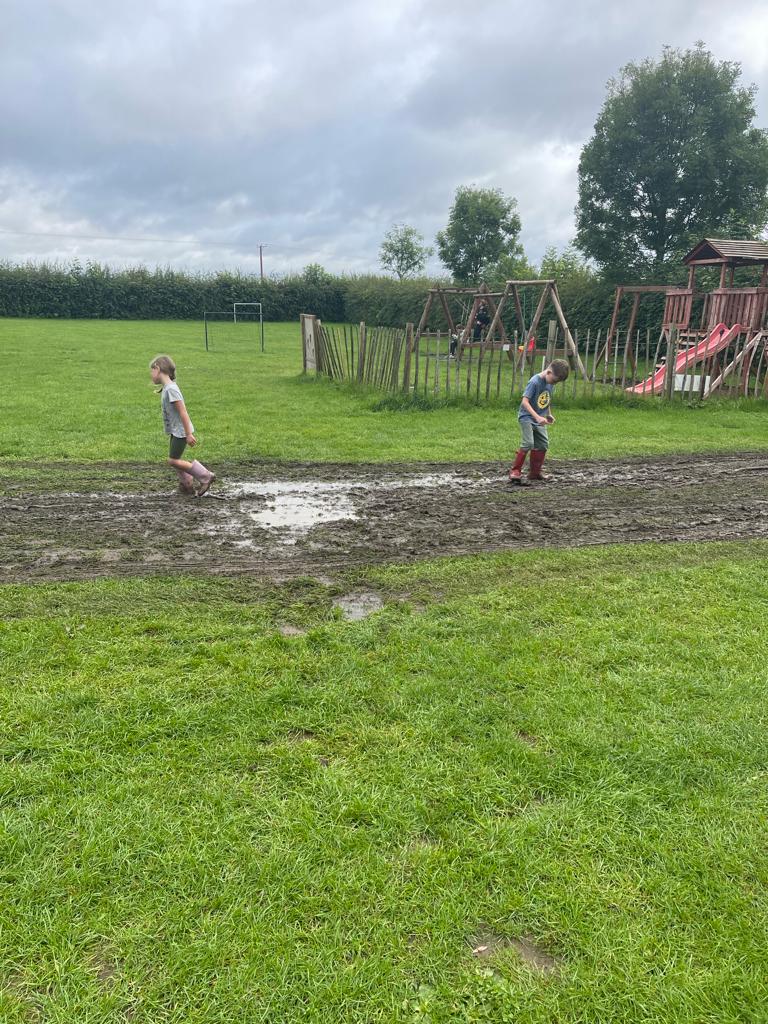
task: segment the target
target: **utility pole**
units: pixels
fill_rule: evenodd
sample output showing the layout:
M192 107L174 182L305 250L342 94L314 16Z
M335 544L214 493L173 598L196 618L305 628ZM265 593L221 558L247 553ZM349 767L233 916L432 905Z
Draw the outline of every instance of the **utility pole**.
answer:
M263 259L263 250L266 246L260 243L258 247L259 249L260 273L260 279L263 283L264 278Z

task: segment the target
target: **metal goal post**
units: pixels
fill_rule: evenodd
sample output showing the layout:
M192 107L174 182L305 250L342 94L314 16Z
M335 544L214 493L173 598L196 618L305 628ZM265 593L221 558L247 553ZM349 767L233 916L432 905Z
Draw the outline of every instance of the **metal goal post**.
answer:
M234 303L232 310L204 311L204 325L205 347L206 351L210 350L209 324L227 322L232 326L245 323L258 323L261 351L265 352L265 346L263 312L261 303L238 302ZM253 320L257 317L257 321Z
M264 337L263 308L261 302L250 302L240 301L233 303L233 313L234 323L238 322L238 310L251 312L254 313L258 312L260 329L261 351L264 352Z

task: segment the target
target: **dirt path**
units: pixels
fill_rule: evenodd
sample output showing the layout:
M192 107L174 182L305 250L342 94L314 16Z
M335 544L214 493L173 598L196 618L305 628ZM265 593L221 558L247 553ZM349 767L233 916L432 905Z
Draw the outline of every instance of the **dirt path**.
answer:
M556 483L524 489L511 488L499 463L357 465L242 463L219 467L221 480L211 495L199 500L173 495L168 475L155 465L95 464L72 466L15 464L0 493L0 582L77 579L176 572L283 575L323 573L350 565L512 549L619 542L768 538L768 453L747 453L606 461L552 462Z

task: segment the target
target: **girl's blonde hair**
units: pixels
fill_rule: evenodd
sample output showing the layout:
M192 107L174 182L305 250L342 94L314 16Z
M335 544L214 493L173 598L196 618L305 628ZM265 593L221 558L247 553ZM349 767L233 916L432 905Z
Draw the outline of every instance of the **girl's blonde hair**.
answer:
M150 364L150 369L157 369L168 376L172 380L176 380L176 365L170 356L162 354L155 357Z

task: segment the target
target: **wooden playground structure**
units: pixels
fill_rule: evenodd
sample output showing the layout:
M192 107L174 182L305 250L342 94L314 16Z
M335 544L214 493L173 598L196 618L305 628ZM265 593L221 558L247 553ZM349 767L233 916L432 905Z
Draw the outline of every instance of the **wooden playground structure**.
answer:
M568 391L574 397L615 392L699 401L714 395L768 398L768 241L704 239L683 258L688 271L688 286L622 284L617 287L610 327L606 334L572 336L554 280L508 280L502 290L493 291L485 284L467 288L437 285L429 289L417 328L410 322L400 329L362 324L325 327L316 316L302 316L304 370L385 390L436 396L496 399L507 393L514 402L530 376L557 355L569 359L572 371ZM636 327L641 300L649 295L664 296L662 326L654 349L649 326L643 342ZM546 308L554 312L542 340L535 340ZM533 290L531 321L525 322L525 288ZM624 302L631 298L628 325L618 328Z
M609 362L624 299L632 299L626 336L631 337L635 328L640 302L644 296L662 293L665 297L660 343L674 353L674 371L685 376L697 365L702 369L700 395L706 399L727 384L731 388L736 374L740 374L735 392L747 395L753 371L759 383L768 355L768 241L709 239L705 238L682 259L689 271L687 288L663 285L621 285L617 287L611 323L604 344L595 359L593 374L602 360ZM639 394L658 394L665 385L658 366L650 379L630 389ZM719 285L709 292L697 289L697 271L719 269ZM740 267L760 271L759 281L751 286L735 287L735 273ZM631 348L627 352L633 373L637 370L635 355ZM760 390L768 398L768 377L767 373Z
M525 359L529 344L536 337L544 311L549 300L563 334L565 355L585 380L587 374L564 314L555 279L537 280L508 280L503 290L492 292L485 283L473 288L435 286L429 290L415 335L416 345L424 337L433 337L434 333L427 330L430 314L437 301L444 316L449 335L457 340L457 357L460 361L467 350L478 347L488 350L503 349L511 362L519 353ZM526 289L541 289L530 324L526 324L521 297ZM516 326L511 340L502 318L510 304L514 310ZM462 305L461 311L457 311L455 305L457 301Z

